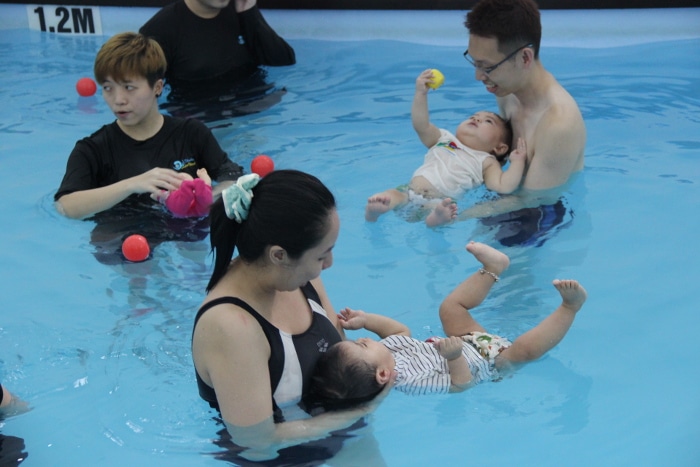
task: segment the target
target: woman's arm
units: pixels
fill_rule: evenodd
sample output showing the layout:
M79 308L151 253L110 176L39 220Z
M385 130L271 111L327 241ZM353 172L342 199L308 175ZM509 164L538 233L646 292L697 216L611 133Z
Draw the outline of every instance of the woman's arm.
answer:
M29 411L29 406L26 402L11 394L9 390L0 384L0 390L2 393L2 399L0 399L0 415L5 416L14 416Z
M273 418L272 395L268 366L270 350L266 337L256 320L249 314L234 306L222 306L213 307L199 319L193 335L193 356L198 373L206 383L214 387L222 416L235 444L248 448L244 456L257 460L275 457L276 451L282 448L326 437L330 432L351 426L356 421L376 408L379 401L350 410L326 413L308 419L274 424Z
M380 394L370 402L346 410L325 412L312 418L274 424L272 416L257 425L245 427L239 427L226 421L227 428L232 438L237 445L249 448L241 454L247 459L260 461L275 458L278 450L291 446L328 437L331 432L350 427L361 418L374 411L379 404L392 389L396 377L392 374L392 381L387 384Z
M132 194L149 192L156 197L164 190L169 191L176 190L184 179L183 175L173 170L164 168L154 168L140 175L126 179L104 187L78 191L64 195L56 201L56 208L61 214L67 217L77 219L86 217L110 208L122 201Z
M10 392L3 386L0 384L1 397L0 398L0 409L6 407L10 405L12 401L12 396Z

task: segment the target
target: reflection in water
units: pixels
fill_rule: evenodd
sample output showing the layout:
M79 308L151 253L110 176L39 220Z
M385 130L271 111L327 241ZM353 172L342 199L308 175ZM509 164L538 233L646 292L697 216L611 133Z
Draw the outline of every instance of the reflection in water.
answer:
M0 434L0 465L4 467L11 467L19 465L28 457L28 453L25 450L25 444L23 439L13 436L4 435Z
M189 86L183 85L171 86L165 103L161 104L161 109L172 116L186 118L195 118L205 123L217 122L228 119L261 112L279 103L286 92L286 88L277 88L274 83L266 82L267 73L262 68L242 82L233 84L227 80L211 81L205 85ZM232 122L221 122L220 126L230 126Z
M572 226L575 218L578 214L588 215L583 210L583 200L585 193L584 177L582 172L574 175L566 185L544 192L537 192L537 198L542 200L535 205L492 216L479 218L479 225L492 233L494 239L503 247L542 247L546 241L557 236L559 232ZM494 195L485 195L490 198Z
M490 383L475 393L446 397L437 404L435 418L440 419L453 419L463 417L477 425L500 420L511 425L515 431L520 424L532 425L533 421L542 427L547 427L554 435L570 435L579 433L588 426L591 391L593 381L591 377L579 374L552 356L546 356L540 361L531 363L499 383Z
M222 428L217 433L218 437L213 443L224 450L212 454L216 459L234 463L239 466L261 466L272 467L291 466L306 467L326 465L381 467L387 465L384 461L377 441L369 424L364 420L359 420L349 428L333 432L328 436L322 439L293 446L279 450L279 456L274 459L256 462L241 457L243 449L233 443L230 435L226 428ZM220 417L215 417L218 426L223 426L223 422Z
M213 454L216 459L226 461L242 467L247 466L265 466L269 467L290 466L302 466L307 467L324 465L326 461L334 456L342 447L344 439L352 435L336 436L332 435L322 440L300 444L279 450L279 456L273 459L255 461L244 459L244 449L234 443L227 429L223 427L217 432L218 438L213 441L215 445L219 446L222 450ZM218 425L223 425L223 421L219 418L215 418Z
M91 235L90 243L95 247L94 256L100 263L112 265L120 264L126 261L121 251L121 246L124 239L132 234L139 234L145 236L152 251L164 241L197 242L206 238L209 231L208 218L177 218L161 205L152 201L147 194L135 197L131 197L108 210L99 213L88 219L96 223Z

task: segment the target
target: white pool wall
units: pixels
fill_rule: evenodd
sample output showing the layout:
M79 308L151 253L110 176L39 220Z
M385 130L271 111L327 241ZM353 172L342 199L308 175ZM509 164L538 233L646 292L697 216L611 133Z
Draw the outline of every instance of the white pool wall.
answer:
M271 25L286 39L308 39L349 41L372 40L389 40L440 45L466 45L466 30L462 25L466 11L442 10L263 10L263 14ZM542 46L555 46L595 48L674 40L700 38L700 8L659 8L661 9L545 10L541 11L543 27ZM156 12L158 8L122 7L99 7L103 35L110 36L119 32L136 30ZM0 9L0 29L28 29L27 4L1 4Z

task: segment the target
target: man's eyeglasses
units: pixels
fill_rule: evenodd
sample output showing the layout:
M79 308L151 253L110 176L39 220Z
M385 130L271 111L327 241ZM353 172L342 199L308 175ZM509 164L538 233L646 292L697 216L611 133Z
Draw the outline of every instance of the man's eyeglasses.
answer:
M518 48L499 62L491 66L485 67L478 65L469 57L468 52L469 54L468 48L463 54L464 58L473 66L477 69L482 71L484 74L489 75L494 71L501 65L513 57L521 50L525 48L533 47L533 43L530 43L525 45Z

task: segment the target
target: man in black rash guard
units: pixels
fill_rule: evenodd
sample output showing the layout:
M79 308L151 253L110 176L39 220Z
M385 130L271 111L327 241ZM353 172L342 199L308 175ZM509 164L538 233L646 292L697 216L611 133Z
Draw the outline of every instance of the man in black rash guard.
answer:
M291 46L268 25L257 6L257 0L179 0L162 8L140 29L141 33L156 40L164 50L168 65L166 80L171 90L165 108L172 114L194 116L205 121L257 112L269 107L280 100L285 91L265 82L265 72L260 66L284 66L296 64L295 53Z

